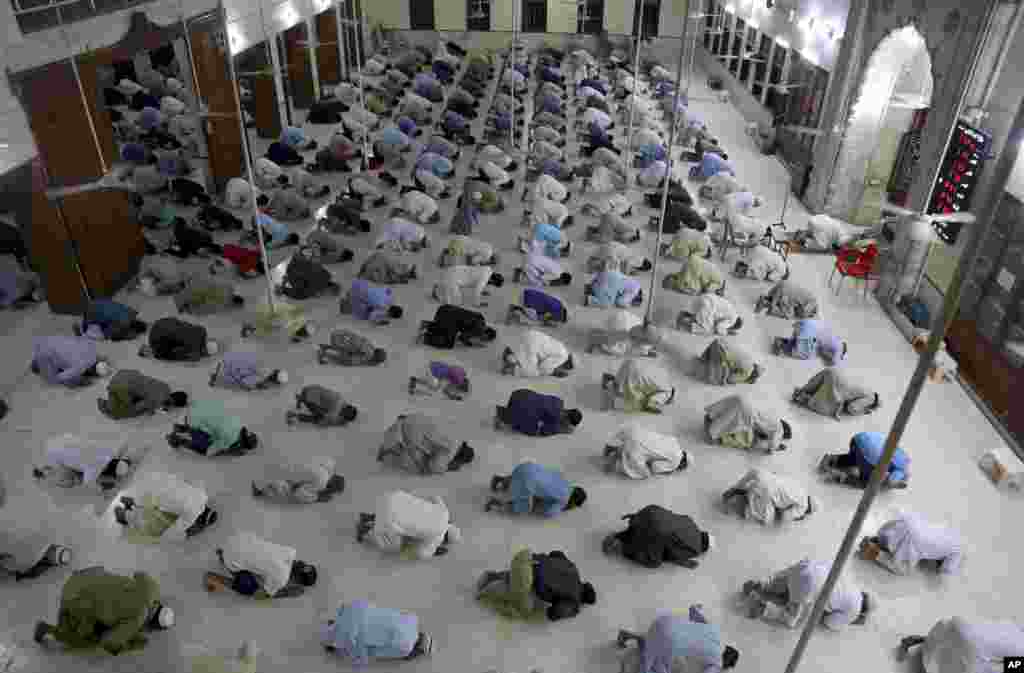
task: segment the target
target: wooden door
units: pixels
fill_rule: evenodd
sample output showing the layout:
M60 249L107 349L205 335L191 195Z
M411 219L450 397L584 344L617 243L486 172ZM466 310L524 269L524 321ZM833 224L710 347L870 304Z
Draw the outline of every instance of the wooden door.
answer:
M26 240L33 266L39 273L44 286L48 303L53 312L59 314L81 314L89 300L78 271L73 243L64 224L60 219L57 209L45 196L48 180L42 160L38 157L32 161L28 226L24 228Z
M40 200L39 205L41 226L33 226L29 236L37 250L47 257L38 257L33 252L33 260L47 280L48 289L62 302L79 293L81 284L72 254L47 255L56 251L67 251L69 235L77 248L79 266L93 298L114 295L137 271L145 249L141 228L132 211L127 193L96 191L70 197L55 206L61 213L50 213ZM94 181L103 175L103 164L90 126L85 104L70 64L65 62L34 71L22 79L20 87L31 129L46 172L40 178L39 197L45 200L43 192L47 186L70 186Z
M254 121L258 137L266 139L270 138L275 139L281 135L282 127L274 80L271 74L255 76L252 81L253 91Z
M307 28L306 22L302 22L293 26L282 33L287 67L287 77L288 83L287 92L291 99L292 110L301 109L307 109L311 106L314 97L311 62L309 55Z
M113 124L109 112L103 103L99 87L98 66L112 65L112 60L109 55L101 52L111 50L102 50L79 55L76 60L83 93L93 119L98 142L108 169L114 165L119 159L116 142L114 137Z
M316 16L317 41L321 43L330 43L317 47L317 60L319 79L322 88L326 85L340 83L342 77L340 60L339 41L335 12L333 8Z
M224 44L218 37L218 31L212 30L212 22L198 22L190 25L190 36L192 44L192 56L198 82L198 88L210 113L229 116L206 119L206 126L210 171L214 186L218 193L224 189L228 180L242 174L244 170L244 155L243 140L237 117L234 84L230 77L227 60L229 56Z

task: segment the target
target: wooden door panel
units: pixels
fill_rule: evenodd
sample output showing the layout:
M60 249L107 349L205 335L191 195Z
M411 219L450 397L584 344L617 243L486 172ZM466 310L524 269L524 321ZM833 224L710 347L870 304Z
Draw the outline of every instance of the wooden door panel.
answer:
M30 199L31 217L30 226L26 228L27 243L34 268L39 271L46 293L47 301L52 311L59 314L80 314L84 309L88 300L76 268L70 239L54 205L46 198L47 176L41 158L33 159Z
M234 84L230 77L226 50L218 41L208 25L200 24L190 27L193 59L199 90L210 112L232 117L207 119L206 127L210 170L215 189L219 192L223 190L228 180L241 175L244 169L244 143L237 118Z
M145 249L142 230L133 213L127 192L101 191L71 196L62 201L62 211L69 228L77 241L84 274L93 297L110 297L125 285L138 271Z
M303 43L307 41L306 23L300 23L288 29L282 34L285 46L289 87L289 92L292 97L292 109L308 109L313 99L312 72L308 46Z
M22 81L23 100L32 133L52 186L69 186L92 181L102 177L103 170L71 65L65 61L44 67L26 76Z
M273 77L269 75L261 76L253 78L253 94L254 118L257 134L262 138L278 138L282 131L282 124Z
M339 54L339 38L335 13L333 8L316 16L317 38L318 42L335 43L317 47L317 59L319 79L321 86L329 84L336 84L341 82L341 70Z
M113 124L109 112L103 104L99 89L98 66L111 64L113 54L110 49L97 52L90 52L77 57L77 62L83 93L93 120L100 149L108 169L119 159L113 129Z

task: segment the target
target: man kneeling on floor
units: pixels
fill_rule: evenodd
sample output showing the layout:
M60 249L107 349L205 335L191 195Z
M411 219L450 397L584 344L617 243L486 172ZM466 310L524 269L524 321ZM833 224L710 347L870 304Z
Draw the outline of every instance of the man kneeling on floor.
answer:
M343 427L356 419L358 412L356 407L348 403L346 399L338 392L320 385L306 385L296 397L296 409L288 411L286 415L286 421L290 426L299 423L308 423L323 427Z
M663 367L657 366L649 360L631 358L624 361L615 374L605 373L602 377L603 399L603 409L608 410L614 409L618 399L622 398L625 412L630 413L643 411L660 414L665 407L673 403L676 391Z
M95 340L104 340L119 341L132 339L144 333L149 328L147 323L137 319L138 311L126 305L107 299L92 300L86 309L81 323L74 326L75 336L85 336Z
M962 563L964 543L960 533L950 528L930 523L921 516L912 512L902 512L894 519L884 524L875 536L865 537L861 540L860 556L866 560L873 561L895 574L905 576L910 574L920 563L943 575L957 574Z
M409 395L415 395L425 387L428 395L441 391L448 399L460 401L466 398L470 394L471 386L468 375L462 366L439 361L430 361L420 376L411 376L409 382Z
M334 458L326 457L317 457L303 462L290 462L268 463L264 468L261 480L252 481L252 493L255 498L269 498L277 501L298 504L309 504L329 502L336 495L342 493L345 487L345 478L336 472L336 462Z
M763 525L771 525L779 521L785 523L801 521L821 509L821 505L814 497L809 495L806 488L796 480L768 470L752 469L743 476L738 483L723 493L722 500L725 508L739 508L744 519L755 519Z
M465 442L456 445L456 441L447 435L431 417L418 413L400 415L388 430L387 435L378 450L377 459L380 463L386 461L394 466L409 472L423 475L438 474L455 471L474 460L475 450Z
M563 400L557 396L543 394L527 389L520 389L513 392L505 406L497 406L494 422L495 431L507 427L529 436L552 436L558 434L571 434L582 421L582 414L579 409L565 409Z
M330 336L330 343L318 345L317 362L322 365L329 363L347 366L379 365L387 360L387 353L384 349L376 347L372 341L365 337L350 330L343 329L333 331Z
M111 371L111 367L107 360L98 355L95 343L90 339L59 336L37 337L33 343L33 355L30 367L32 372L38 374L49 383L73 387L87 385L97 379L108 375Z
M567 377L574 369L574 361L567 347L562 342L539 330L531 329L519 335L503 350L501 360L501 373L505 375L531 377L553 376L557 378Z
M33 475L36 479L65 488L73 488L81 485L97 488L101 491L108 491L125 482L132 474L140 458L135 457L129 444L118 446L108 438L94 440L74 434L63 434L49 438L46 443L44 464L33 468Z
M705 431L710 440L723 446L749 450L758 450L768 454L784 450L788 447L783 442L792 438L792 428L788 422L760 409L756 408L746 395L730 395L705 408Z
M508 476L494 475L490 485L492 491L498 493L507 493L511 496L509 500L503 500L497 497L490 497L485 505L485 512L496 508L509 514L536 514L549 518L581 506L586 502L587 495L583 488L571 485L559 471L531 462L520 463Z
M486 319L481 313L457 306L446 304L439 307L435 313L433 320L421 322L417 342L426 344L435 348L452 349L458 343L468 347L485 347L496 339L498 331L486 324Z
M677 437L663 434L635 424L623 428L606 444L603 455L604 467L607 472L617 471L632 479L646 479L659 474L671 474L685 470L689 464L689 457Z
M251 533L244 532L232 535L222 548L216 549L216 554L224 570L231 574L227 577L211 572L206 573L204 580L207 591L220 592L230 588L239 594L259 598L276 598L301 596L307 587L315 586L318 575L316 567L298 559L296 548L277 544Z
M657 505L649 505L635 513L623 517L628 523L627 529L604 538L601 549L607 554L618 554L640 565L650 568L659 568L664 563L672 563L691 569L699 567L696 558L707 553L713 547L713 538L708 532L700 529L691 517L678 514Z
M550 622L578 616L582 606L596 604L596 591L591 583L583 582L577 566L560 551L553 551L547 554L534 554L528 547L518 552L512 559L510 569L505 571L485 571L477 582L476 591L477 599L503 616L527 620L538 619L543 613Z
M701 603L690 606L688 619L674 614L660 616L653 622L645 636L625 630L620 630L617 639L618 648L626 648L631 641L637 641L638 648L632 659L623 661L623 673L650 673L673 670L675 666L684 665L689 670L711 673L734 668L739 658L739 652L732 646L723 646L720 628L707 622Z
M146 631L167 629L174 625L174 611L161 603L159 586L155 578L138 571L130 577L110 572L100 566L77 571L65 583L62 590L58 622L56 626L40 621L35 625L34 640L42 646L48 636L70 649L85 650L100 647L112 655L143 648L148 642Z
M754 619L760 618L794 628L811 612L818 595L823 588L831 567L829 563L804 559L799 562L761 581L750 580L744 583L743 594L749 605L747 616ZM843 576L835 586L822 614L821 625L832 631L840 631L852 624L863 625L874 608L872 598Z
M263 390L275 385L284 385L288 383L289 378L286 372L280 369L271 369L263 366L261 357L257 354L237 351L227 352L210 377L210 386L226 387L250 391Z
M880 461L884 452L886 436L877 432L859 432L852 437L847 454L826 454L819 463L818 470L824 474L827 482L849 485L858 488L866 488L872 473ZM910 458L903 449L897 447L882 482L882 488L902 489L908 487Z
M393 294L391 288L378 286L372 284L363 279L354 279L350 291L340 300L340 311L342 315L351 314L356 320L367 320L378 325L387 325L393 320L401 318L404 312L402 308L393 304Z
M460 529L451 523L451 515L443 499L437 496L422 497L400 490L378 498L375 514L361 512L357 530L357 539L361 544L368 536L371 543L383 551L398 552L406 545L411 546L417 559L424 560L446 554L450 544L457 544L463 538Z
M167 383L145 375L136 370L125 369L117 372L111 379L108 385L108 399L97 399L98 409L108 417L117 420L134 418L172 409L185 407L188 403L188 395L182 391L173 392Z
M219 514L210 507L208 494L203 488L174 475L153 472L135 482L116 499L113 508L114 521L140 535L149 538L159 538L178 541L195 536L216 522Z
M153 357L157 359L168 361L199 362L202 358L218 354L221 345L209 338L206 327L189 323L173 317L159 319L153 323L148 335L148 343L141 346L139 350L139 357Z
M377 607L362 599L339 607L335 619L329 620L321 626L321 642L327 652L350 658L355 666L365 666L372 660L414 659L430 655L433 648L433 639L428 633L419 630L419 620L416 615L395 610Z
M256 449L260 443L257 436L244 427L240 419L229 415L221 402L210 400L193 403L186 417L186 423L174 424L172 432L165 437L172 448L186 448L201 455L211 457L218 455L239 456Z
M569 322L567 309L560 299L536 289L527 287L522 291L522 305L510 305L506 318L506 324L539 324L550 327Z

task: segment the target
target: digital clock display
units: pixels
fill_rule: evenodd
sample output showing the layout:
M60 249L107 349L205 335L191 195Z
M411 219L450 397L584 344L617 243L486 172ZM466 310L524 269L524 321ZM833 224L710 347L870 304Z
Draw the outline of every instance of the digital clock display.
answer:
M948 214L967 211L990 143L990 136L971 127L962 122L958 122L942 165L928 209L927 214ZM955 244L962 223L932 223L939 238L949 244Z

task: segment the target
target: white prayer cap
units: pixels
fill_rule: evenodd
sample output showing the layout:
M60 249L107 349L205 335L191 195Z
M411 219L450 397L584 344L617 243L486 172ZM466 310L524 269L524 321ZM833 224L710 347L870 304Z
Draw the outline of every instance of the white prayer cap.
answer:
M283 370L278 370L276 374L276 379L279 384L284 385L288 383L289 379L287 372Z
M175 622L175 615L173 610L169 607L165 606L161 606L158 616L158 623L161 628L167 629L173 626Z
M708 547L707 551L711 551L714 548L715 540L714 536L709 533L708 536Z
M207 349L207 354L213 356L211 355L216 355L219 351L219 345L216 341L210 340L206 343Z
M129 473L130 469L130 465L127 460L120 459L115 468L115 475L119 478L123 478Z
M96 364L95 368L96 372L99 376L103 377L107 376L110 372L110 366L105 362L100 361Z
M478 201L482 200L482 193L477 191L472 193L471 197L474 201Z

